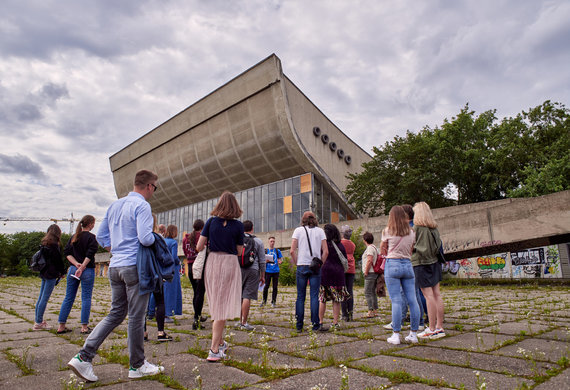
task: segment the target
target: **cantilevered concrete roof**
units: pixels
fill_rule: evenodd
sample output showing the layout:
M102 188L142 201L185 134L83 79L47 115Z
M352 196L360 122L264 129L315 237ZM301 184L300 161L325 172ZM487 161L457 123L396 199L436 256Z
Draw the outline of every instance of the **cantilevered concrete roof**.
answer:
M131 191L135 173L141 169L149 169L159 174L158 189L151 201L154 212L161 212L216 197L224 190L235 192L305 173L312 172L343 200L342 192L348 183L346 174L360 172L362 164L372 158L333 124L283 73L280 60L275 54L267 58L187 108L112 156L110 160L117 196L122 197Z

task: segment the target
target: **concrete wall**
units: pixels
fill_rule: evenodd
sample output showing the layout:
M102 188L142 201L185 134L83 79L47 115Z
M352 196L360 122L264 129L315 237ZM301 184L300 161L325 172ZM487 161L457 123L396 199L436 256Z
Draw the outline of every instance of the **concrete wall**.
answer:
M536 275L539 268L542 277L570 277L570 267L566 242L570 242L570 190L533 198L509 199L443 208L433 210L444 245L447 259L458 261L460 265L466 269L470 266L471 277L487 268L478 266L479 259L501 257L504 261L505 266L491 272L481 272L480 275L503 275L500 277L524 277L522 275ZM362 232L369 231L374 235L376 244L380 243L381 233L387 223L387 215L344 222L340 222L337 226L348 224L354 229L362 228ZM284 231L267 233L258 235L265 243L269 236L276 236L276 246L282 248L290 247L293 229ZM543 252L543 262L526 264L518 263L512 264L512 255L524 251L535 253ZM553 268L555 262L548 260L548 256L555 257L552 247L556 248L560 262Z

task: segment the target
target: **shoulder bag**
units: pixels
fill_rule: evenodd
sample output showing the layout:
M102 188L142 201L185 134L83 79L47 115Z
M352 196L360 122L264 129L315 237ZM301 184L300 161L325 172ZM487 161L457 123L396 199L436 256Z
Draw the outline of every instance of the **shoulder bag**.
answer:
M339 249L335 242L333 241L331 241L334 247L336 252L345 272L348 270L348 261L346 258Z
M322 268L323 263L321 259L317 257L314 257L313 254L310 240L307 229L304 225L303 227L306 233L311 257L312 257L311 263L309 267L313 274L318 274L320 271L321 266Z

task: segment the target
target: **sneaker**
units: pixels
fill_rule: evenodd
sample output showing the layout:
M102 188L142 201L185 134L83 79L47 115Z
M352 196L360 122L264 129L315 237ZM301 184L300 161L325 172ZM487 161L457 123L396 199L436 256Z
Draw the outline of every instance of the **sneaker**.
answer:
M225 353L221 350L220 350L216 353L215 353L211 350L209 350L209 353L207 359L208 362L217 362L225 358L226 357Z
M221 343L219 346L219 351L225 354L225 352L229 347L229 345L225 340L222 345Z
M87 362L82 360L79 353L71 359L67 364L74 372L77 376L88 382L94 382L98 380L98 377L94 374L93 367L91 362Z
M435 328L437 329L433 332L433 334L429 336L429 339L434 340L442 338L446 336L446 335L443 329L439 329Z
M431 330L428 326L425 330L417 334L417 337L421 339L429 339L434 333L435 335L435 331L431 331Z
M398 345L399 345L401 341L400 340L400 334L398 333L393 333L388 339L387 337L387 342L391 344Z
M387 330L393 330L392 325L392 323L390 323L383 326L383 328ZM406 325L402 324L401 327L401 329L405 329L409 328L409 325Z
M141 367L137 368L130 367L128 375L129 378L140 378L146 376L157 375L164 371L164 367L150 363L144 359L144 363Z
M411 343L418 343L418 341L417 334L414 332L412 332L411 331L409 335L405 337L405 341Z
M158 335L157 340L160 342L171 341L173 340L172 336L168 335L165 333L161 335Z
M275 303L271 303L271 307L274 308L276 308L276 304Z
M51 328L50 327L47 323L43 322L41 323L35 323L32 328L33 331L47 330Z
M241 330L250 331L254 331L255 329L256 328L252 326L247 323L245 324L239 324L241 325L240 328Z
M329 331L329 327L323 324L320 324L318 328L316 330L320 332L325 332Z
M418 330L419 331L423 331L425 328L425 326L423 325L419 325Z

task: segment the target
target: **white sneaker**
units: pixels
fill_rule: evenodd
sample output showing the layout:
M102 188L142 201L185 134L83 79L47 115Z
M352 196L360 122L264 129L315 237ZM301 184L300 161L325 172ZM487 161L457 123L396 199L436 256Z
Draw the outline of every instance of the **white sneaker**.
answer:
M388 330L392 330L392 323L387 324L383 325L383 328Z
M164 371L164 367L162 366L152 364L145 360L141 367L137 368L130 367L128 375L129 378L140 378L146 376L156 375Z
M418 339L416 333L411 331L409 335L405 337L405 341L407 342L414 343L418 343Z
M241 329L247 331L254 331L255 329L254 327L247 323L245 324L241 324Z
M433 335L437 332L435 331L431 331L431 330L428 326L424 331L420 332L417 336L422 339L430 339L432 335Z
M221 343L219 346L219 351L221 351L222 353L226 353L225 352L229 347L229 345L225 340L222 345Z
M425 328L425 326L421 325L419 325L418 330L419 331L423 331Z
M391 344L398 345L399 345L401 341L400 340L400 334L398 333L393 333L388 339L387 337L387 342Z
M83 379L88 382L94 382L98 380L98 377L94 374L93 367L91 362L87 362L82 360L79 353L68 362L68 366L72 369L77 376Z
M217 353L215 353L211 350L209 350L209 353L207 359L208 362L217 362L225 358L226 358L225 352L220 349Z
M437 327L435 331L431 336L430 334L429 339L434 340L445 337L446 335L443 329L437 329Z

